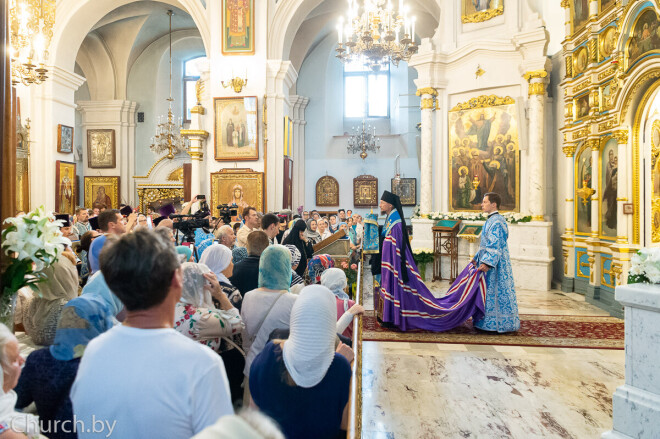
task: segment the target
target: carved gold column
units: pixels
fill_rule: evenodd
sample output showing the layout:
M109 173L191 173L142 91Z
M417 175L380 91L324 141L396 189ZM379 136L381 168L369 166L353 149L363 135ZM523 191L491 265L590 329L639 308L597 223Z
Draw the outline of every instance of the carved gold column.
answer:
M420 213L424 214L432 212L433 176L433 112L435 108L435 97L438 93L434 88L429 87L417 89L417 96L421 96L421 155L420 159L421 165L421 172Z
M627 151L628 137L628 130L620 130L613 133L618 143L617 187L617 243L624 244L628 242L628 222L626 216L623 212L623 205L629 202L627 197L628 191L628 156Z
M565 235L574 235L574 210L575 212L574 203L575 192L574 181L574 166L573 159L576 147L575 143L567 143L562 149L567 158L566 162L567 164L565 169L569 171L562 178L566 177L567 183L566 189L565 210L566 224Z
M204 149L209 133L203 129L202 118L205 113L205 109L201 104L202 94L204 90L204 82L201 78L196 84L197 105L191 109L191 122L190 129L186 130L181 130L181 134L190 139L190 148L188 152L191 158L191 196L195 196L204 193L202 184L203 180L202 173L202 165L204 158Z
M602 195L599 190L598 179L600 175L599 166L599 157L600 141L597 139L592 139L588 141L592 151L592 188L596 191L591 198L591 237L595 239L599 236L600 221L599 208L602 197Z
M528 91L529 95L529 143L528 164L529 170L528 203L533 221L543 221L545 209L545 167L544 122L544 109L546 92L545 87L545 79L549 74L544 70L526 72L524 77L529 83Z

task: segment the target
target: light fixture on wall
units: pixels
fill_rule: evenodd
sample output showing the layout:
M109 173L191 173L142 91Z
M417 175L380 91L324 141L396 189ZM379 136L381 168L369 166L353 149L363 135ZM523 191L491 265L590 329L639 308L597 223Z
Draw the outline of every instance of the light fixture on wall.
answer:
M345 63L359 61L373 70L378 71L382 67L390 62L397 67L402 60L407 62L418 51L418 47L414 41L416 17L408 17L409 8L403 0L399 0L397 11L393 9L392 0L363 0L362 13L358 14L360 9L357 0L350 0L346 19L341 16L338 26L338 44L336 57Z
M181 135L182 123L180 116L175 124L173 120L172 101L173 103L172 92L172 21L173 11L168 9L167 13L169 17L169 63L170 67L169 84L169 97L167 100L169 103L167 116L159 116L158 120L158 124L155 136L151 138L152 143L149 148L155 153L160 154L165 152L169 153L165 156L169 159L173 159L175 155L188 150L189 145L189 141L186 137Z
M234 77L229 81L225 85L225 81L221 81L222 86L225 88L232 87L235 93L241 93L243 87L247 85L248 81L247 76L247 71L244 79L240 77ZM232 75L233 77L233 72Z
M376 137L375 127L366 125L366 122L363 120L360 132L353 126L354 133L349 137L347 149L348 152L354 154L359 152L360 158L364 159L368 156L367 151L374 152L378 152L380 148L380 138Z
M48 69L44 66L49 56L48 48L53 34L53 29L55 21L55 0L11 0L9 8L10 28L10 46L12 78L13 86L21 83L27 86L34 84L41 84L47 77Z

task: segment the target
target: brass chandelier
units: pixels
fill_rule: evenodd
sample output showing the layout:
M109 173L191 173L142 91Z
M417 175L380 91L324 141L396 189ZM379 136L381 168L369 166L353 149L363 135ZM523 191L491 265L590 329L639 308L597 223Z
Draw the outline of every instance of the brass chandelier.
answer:
M378 152L380 149L380 138L376 137L375 127L366 125L366 123L363 119L361 129L360 131L353 126L354 133L349 138L347 148L348 153L352 153L354 154L359 152L360 158L365 159L368 155L367 151L374 152Z
M361 9L357 0L349 0L349 6L346 19L341 16L338 26L338 44L336 57L346 63L358 60L375 72L388 63L398 66L400 61L407 61L418 51L418 47L414 40L416 17L408 17L408 7L403 0L399 0L397 11L393 9L392 0L364 0Z
M12 85L17 85L21 83L27 86L34 84L41 84L47 77L48 69L44 66L49 56L48 48L52 39L56 8L55 0L10 0L9 8L10 34L10 46Z
M169 104L167 116L159 116L156 134L151 140L150 150L159 155L167 151L167 159L173 159L175 155L189 150L189 139L181 135L182 123L182 119L180 116L175 124L172 107L173 98L172 97L172 19L173 11L168 9L167 13L169 17L169 64L170 68L169 77L169 97L167 100Z

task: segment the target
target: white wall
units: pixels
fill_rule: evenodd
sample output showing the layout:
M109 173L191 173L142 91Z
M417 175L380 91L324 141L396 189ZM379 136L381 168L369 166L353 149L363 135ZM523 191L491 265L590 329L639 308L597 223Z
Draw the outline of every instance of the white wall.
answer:
M128 101L138 102L138 112L144 112L145 116L143 123L137 123L136 130L136 142L135 153L136 157L134 175L145 175L153 163L159 158L150 150L151 138L155 134L158 117L167 115L168 107L167 99L169 94L169 43L167 39L161 39L150 46L138 59L131 70L129 77L127 95ZM183 115L183 86L182 82L183 64L186 60L205 55L204 49L201 37L195 31L185 33L181 32L177 33L177 37L173 42L172 52L173 64L173 112L175 121Z
M347 141L344 132L357 125L360 121L345 121L343 117L343 65L334 57L335 37L327 37L308 55L302 65L297 82L297 93L310 99L305 115L307 123L305 130L305 210L317 209L315 198L316 181L327 173L338 180L340 192L339 207L367 214L370 208L353 208L353 178L365 174L373 175L379 179L378 191L390 190L395 171L395 155L400 154L402 176L418 179L418 199L420 171L416 144L418 133L416 126L420 121L419 98L405 95L414 94L416 89L413 81L417 73L402 62L398 68L392 66L390 92L390 121L376 120L377 135L381 135L381 148L379 153L370 153L364 162L357 154L349 154L346 149ZM404 212L407 217L412 214L412 207L405 207ZM328 207L318 207L321 211L335 209Z

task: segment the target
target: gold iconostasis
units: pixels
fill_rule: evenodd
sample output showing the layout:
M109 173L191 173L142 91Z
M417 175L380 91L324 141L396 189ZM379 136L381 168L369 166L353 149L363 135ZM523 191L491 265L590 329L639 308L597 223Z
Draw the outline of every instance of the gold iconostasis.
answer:
M589 0L562 0L570 22L571 35L564 41L565 77L561 85L564 90L565 120L561 130L567 165L575 170L566 197L566 228L563 235L564 279L562 287L565 291L577 291L587 294L587 300L611 307L610 313L620 314L620 307L614 300L614 286L625 282L631 256L641 247L660 245L660 163L656 164L660 155L660 101L657 97L660 84L660 6L657 1L630 1L625 6L614 0L599 0L597 15L589 16Z

